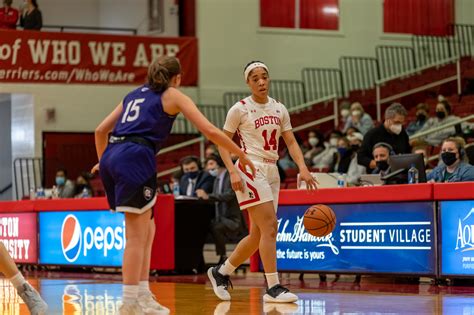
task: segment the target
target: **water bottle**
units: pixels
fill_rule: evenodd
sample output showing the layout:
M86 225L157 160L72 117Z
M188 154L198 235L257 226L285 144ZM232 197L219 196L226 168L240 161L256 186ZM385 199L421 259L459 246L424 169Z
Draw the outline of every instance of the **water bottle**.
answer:
M84 186L81 196L81 198L88 198L90 197L89 190L85 187Z
M415 184L419 182L419 173L417 169L414 164L412 164L408 171L408 184Z
M36 198L36 192L34 187L31 187L30 190L29 194L30 200L35 200Z
M174 182L173 189L173 194L175 198L179 196L180 194L180 189L179 184L177 181L175 184Z
M345 175L343 174L339 174L337 180L337 186L340 188L346 187Z
M36 199L44 199L46 198L44 189L41 187L39 187L36 192Z

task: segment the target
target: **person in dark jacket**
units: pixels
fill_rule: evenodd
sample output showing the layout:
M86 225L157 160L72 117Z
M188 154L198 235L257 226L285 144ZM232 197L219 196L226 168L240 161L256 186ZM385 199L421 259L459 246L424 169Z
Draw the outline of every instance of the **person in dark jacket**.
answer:
M38 4L36 0L26 0L26 4L23 9L20 19L20 25L26 30L41 30L43 25L42 18L42 14L39 9Z
M216 155L210 155L206 162L206 166L211 165L215 166L208 171L214 178L212 193L208 194L202 189L197 189L196 193L199 198L215 202L215 218L212 220L210 228L216 247L216 254L221 257L218 264L224 263L227 258L226 253L226 244L230 239L239 235L245 233L246 227L235 193L232 188L229 174L221 158Z
M374 145L381 142L389 144L393 148L394 154L403 154L411 152L411 147L409 143L409 138L403 127L407 113L406 109L400 103L394 103L388 107L385 112L385 119L382 124L368 131L364 137L360 150L358 153L358 164L365 166L368 174L370 174L376 167L376 162L373 157L373 149Z
M183 171L183 175L180 180L179 187L180 185L180 195L192 197L197 197L196 192L197 189L201 189L210 194L212 191L214 179L209 173L201 169L199 159L193 156L186 156L181 162L182 169Z

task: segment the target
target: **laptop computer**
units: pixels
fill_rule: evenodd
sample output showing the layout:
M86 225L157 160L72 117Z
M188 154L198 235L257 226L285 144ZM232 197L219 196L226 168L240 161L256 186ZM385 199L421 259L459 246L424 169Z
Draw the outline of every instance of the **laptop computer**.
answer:
M360 184L363 186L380 186L385 184L381 178L380 174L362 174L360 180Z
M334 188L338 187L337 182L338 177L339 173L326 173L312 172L311 174L316 181L318 182L317 187L318 189L323 188ZM306 189L306 182L302 181L300 181L299 175L298 173L297 181L298 185L298 189Z

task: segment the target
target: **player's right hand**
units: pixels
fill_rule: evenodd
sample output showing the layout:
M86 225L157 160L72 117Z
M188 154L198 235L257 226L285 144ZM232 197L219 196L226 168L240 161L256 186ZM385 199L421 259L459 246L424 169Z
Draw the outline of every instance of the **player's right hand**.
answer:
M238 172L234 172L230 173L230 178L232 189L235 191L239 191L243 192L244 190L243 181Z
M94 173L99 172L99 169L100 167L98 162L91 170L91 174L96 174Z

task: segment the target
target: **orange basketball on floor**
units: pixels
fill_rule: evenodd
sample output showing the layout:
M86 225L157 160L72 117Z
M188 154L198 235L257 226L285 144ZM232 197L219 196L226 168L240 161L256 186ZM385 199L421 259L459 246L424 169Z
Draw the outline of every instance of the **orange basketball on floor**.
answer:
M303 222L304 226L308 233L314 236L319 237L323 237L329 234L334 230L336 223L336 217L332 209L326 205L318 204L319 205L314 205L307 209L304 215Z

